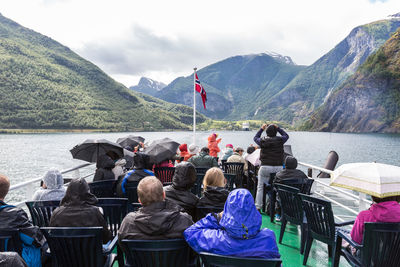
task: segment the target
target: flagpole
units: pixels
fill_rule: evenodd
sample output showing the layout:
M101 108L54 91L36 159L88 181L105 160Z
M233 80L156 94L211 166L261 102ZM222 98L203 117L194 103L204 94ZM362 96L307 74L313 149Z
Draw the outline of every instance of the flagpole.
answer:
M193 85L193 144L197 143L196 142L196 108L196 72L197 68L195 67L194 69L194 73L193 78L194 76Z

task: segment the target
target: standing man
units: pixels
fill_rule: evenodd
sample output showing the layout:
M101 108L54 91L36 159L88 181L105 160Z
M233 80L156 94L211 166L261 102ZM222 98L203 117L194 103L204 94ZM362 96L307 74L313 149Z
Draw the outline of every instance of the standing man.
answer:
M256 197L256 209L261 210L264 191L263 188L264 183L267 184L269 183L270 175L272 173L277 173L283 169L283 162L284 152L283 145L289 138L288 134L285 131L274 124L266 125L268 124L263 124L260 130L256 134L253 140L261 147L260 156L261 165L258 174L258 181ZM261 137L262 133L265 129L267 136ZM281 136L277 136L277 132L279 132Z

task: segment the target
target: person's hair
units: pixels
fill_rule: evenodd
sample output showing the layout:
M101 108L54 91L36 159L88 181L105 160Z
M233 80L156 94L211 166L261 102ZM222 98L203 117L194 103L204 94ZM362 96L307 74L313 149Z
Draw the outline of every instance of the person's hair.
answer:
M143 206L147 206L153 203L159 202L163 201L163 186L160 180L154 176L147 176L140 181L138 185L137 190L138 197L140 201Z
M0 200L3 200L7 194L9 190L10 186L10 182L7 176L0 174Z
M236 152L240 152L240 151L244 152L243 148L239 147L238 146L235 150Z
M209 153L210 152L208 147L203 147L201 150L201 152Z
M254 146L249 146L247 149L247 154L249 154L253 153L256 149Z
M375 203L379 203L389 201L394 201L399 202L399 198L400 198L399 196L394 196L382 198L377 197L373 196L371 196L372 199Z
M204 190L206 190L208 185L209 186L220 187L224 187L225 185L225 178L223 173L221 169L217 167L213 167L208 170L205 175L203 181Z

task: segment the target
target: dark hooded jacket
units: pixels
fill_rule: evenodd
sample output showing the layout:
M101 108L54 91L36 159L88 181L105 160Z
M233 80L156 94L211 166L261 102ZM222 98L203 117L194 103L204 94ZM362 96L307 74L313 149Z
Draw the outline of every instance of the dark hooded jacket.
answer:
M209 214L184 231L184 236L187 242L197 253L206 252L223 255L242 257L280 258L274 232L268 229L261 229L262 218L255 206L253 197L249 191L245 189L236 189L230 193L226 201L221 219L215 214Z
M296 158L289 156L285 158L285 169L277 173L274 181L275 183L279 183L288 184L290 180L291 181L296 180L302 180L306 181L308 178L306 174L300 170L296 169L297 167L297 162Z
M0 266L15 267L28 267L24 260L20 257L18 253L14 252L0 252Z
M103 227L103 243L107 243L111 238L111 232L108 230L106 222L98 207L95 206L97 199L94 195L90 193L88 184L85 179L81 178L72 180L69 185L64 198L61 200L60 207L54 210L50 220L50 227L94 227L99 226Z
M40 258L41 256L40 247L46 242L39 228L31 224L25 211L20 208L10 205L8 205L2 201L0 201L0 228L13 229L19 229L21 239L23 243L22 255L25 261L31 266L41 266Z
M202 167L207 168L218 167L218 163L215 157L210 156L209 154L203 151L196 156L193 156L187 161L191 163L196 167Z
M183 238L182 232L194 223L188 214L181 212L181 208L171 201L166 199L165 201L153 203L147 206L140 208L138 211L129 213L124 219L120 227L118 234L119 240L126 239L132 239L153 240L166 239Z
M204 192L204 195L200 198L198 202L197 207L211 206L218 207L224 207L225 203L226 200L229 194L229 191L225 188L221 187L217 187L207 186L207 188Z
M94 176L93 181L111 180L115 180L115 176L112 170L115 166L115 164L113 160L107 155L100 155L98 159L96 164L96 168L97 168Z
M187 162L182 162L175 167L175 171L172 182L172 185L165 187L164 189L166 196L166 198L174 202L181 207L189 214L194 218L195 212L195 208L199 198L190 191L196 181L196 172L195 168L191 163Z

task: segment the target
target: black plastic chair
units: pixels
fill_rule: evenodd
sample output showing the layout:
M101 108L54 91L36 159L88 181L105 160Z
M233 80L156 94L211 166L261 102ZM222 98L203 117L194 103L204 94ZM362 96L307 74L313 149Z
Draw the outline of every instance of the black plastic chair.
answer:
M191 192L199 197L201 197L202 191L202 187L203 181L205 174L197 174L196 177L196 181L192 188L191 187Z
M4 252L11 251L16 252L21 255L22 251L22 241L20 240L19 231L15 229L1 229L0 227L0 252Z
M314 179L306 179L302 180L296 179L286 179L288 180L284 180L284 181L282 184L292 187L298 188L302 194L310 195L312 186L314 181Z
M306 215L308 228L307 231L308 231L305 250L304 255L303 265L306 265L310 250L314 239L318 240L328 245L328 253L333 262L334 258L335 240L336 226L343 226L355 223L353 221L345 222L338 224L335 223L332 209L331 202L320 199L303 194L299 193L298 195L301 197L302 201L303 209Z
M33 225L35 225L41 227L45 227L49 226L50 219L53 212L60 205L60 201L28 201L30 202L25 202L31 215Z
M235 174L224 173L224 177L226 178L227 182L227 187L229 191L232 191L234 188L234 184L236 176Z
M90 190L90 192L96 196L98 198L110 198L115 197L115 186L116 180L104 180L102 181L97 181L88 183Z
M107 224L108 228L112 234L113 238L118 235L118 229L120 228L122 221L126 215L127 211L128 199L124 198L99 198L96 206L101 207L103 211L103 216ZM124 261L123 260L123 255L122 251L117 244L117 255L119 266L123 266Z
M154 168L154 173L157 178L161 181L164 186L172 184L172 179L175 171L175 167L157 167L159 168Z
M400 266L400 223L365 223L364 226L363 244L361 245L353 241L350 236L348 231L339 228L337 234L334 265L335 267L339 266L339 259L342 254L348 262L353 266L362 266L368 267L376 266L395 267ZM341 249L342 239L346 240L349 244L360 251L360 257L356 257L349 251L345 249Z
M252 258L246 258L227 256L208 253L203 252L199 254L202 267L242 267L246 266L257 267L281 267L282 259L274 259Z
M299 189L285 185L281 184L275 184L280 200L282 212L281 217L281 226L279 240L280 245L282 242L283 236L286 228L287 222L290 222L291 224L300 225L301 231L301 242L300 253L303 254L305 245L307 229L306 230L307 224L304 214L301 199L298 195Z
M195 170L196 168L196 173L199 174L205 174L208 170L210 168L202 167L196 167Z
M125 266L131 266L140 267L144 266L149 267L161 267L180 266L184 267L189 265L190 253L189 247L185 240L181 239L157 240L127 240L123 239L121 244L126 256L126 261Z
M125 185L125 189L126 195L128 199L129 203L138 203L137 187L139 182L140 181L134 181L132 182L127 182Z
M232 162L228 162L223 165L224 172L230 174L234 174L236 175L235 182L236 188L241 188L243 184L243 177L244 163Z
M197 207L196 208L196 221L197 221L205 217L207 214L212 213L219 213L223 211L224 207L208 206L199 206Z
M102 243L102 235L103 227L42 227L41 229L49 245L53 266L66 267L95 267L112 266L115 257L115 255L111 253L115 246L117 241L117 236L108 244L106 248L103 248Z

